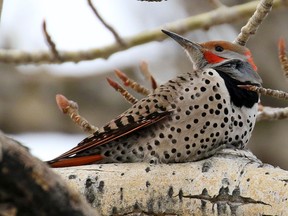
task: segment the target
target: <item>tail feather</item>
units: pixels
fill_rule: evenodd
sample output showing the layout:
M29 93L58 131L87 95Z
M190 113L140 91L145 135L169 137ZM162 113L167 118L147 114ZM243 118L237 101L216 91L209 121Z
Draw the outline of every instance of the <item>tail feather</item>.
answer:
M103 159L104 157L101 155L90 155L86 156L74 157L69 158L65 158L57 160L48 161L47 163L53 168L67 167L74 166L79 166L83 165L92 164Z

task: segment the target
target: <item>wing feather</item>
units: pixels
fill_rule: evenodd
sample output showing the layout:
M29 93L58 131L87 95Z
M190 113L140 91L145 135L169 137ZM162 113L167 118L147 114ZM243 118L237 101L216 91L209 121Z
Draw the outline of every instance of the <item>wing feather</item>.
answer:
M56 163L58 161L64 158L67 158L80 157L76 155L76 154L97 146L99 146L110 142L136 131L151 125L162 120L167 117L172 113L168 111L163 111L165 112L156 112L146 116L142 118L135 122L126 124L127 125L123 125L119 128L107 130L103 132L98 133L96 132L93 136L86 138L75 147L59 156L56 158L48 162L50 164ZM118 116L122 118L126 116ZM117 119L113 121L117 121Z

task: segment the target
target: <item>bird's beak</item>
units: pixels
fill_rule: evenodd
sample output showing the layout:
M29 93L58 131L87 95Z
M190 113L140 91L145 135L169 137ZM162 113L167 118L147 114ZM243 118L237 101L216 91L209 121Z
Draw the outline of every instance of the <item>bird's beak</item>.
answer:
M190 41L177 34L166 30L162 30L163 34L164 33L173 39L177 42L183 47L187 54L189 58L192 62L194 70L196 70L200 68L203 68L207 63L207 62L203 60L205 59L203 56L203 47L199 44L195 42Z

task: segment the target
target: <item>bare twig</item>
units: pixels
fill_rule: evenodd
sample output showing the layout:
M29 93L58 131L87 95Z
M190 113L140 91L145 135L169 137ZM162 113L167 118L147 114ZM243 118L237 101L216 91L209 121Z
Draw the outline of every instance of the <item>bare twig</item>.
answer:
M238 85L238 87L245 89L249 91L254 91L263 95L274 97L274 98L288 100L288 93L284 92L284 91L269 89L252 85Z
M96 16L99 20L113 35L115 39L120 45L125 47L126 45L124 41L119 35L113 27L104 20L98 11L97 11L92 2L92 0L87 0L88 2L88 4Z
M281 65L283 71L286 78L288 78L288 58L286 52L286 44L284 38L280 38L278 44L279 54L279 58Z
M117 43L116 43L103 47L80 51L61 51L61 61L56 60L49 52L27 52L15 50L8 50L0 49L0 62L4 63L25 64L53 63L74 62L76 63L80 61L101 58L107 58L114 53L139 45L154 41L160 41L166 39L165 35L162 34L160 30L163 27L159 27L154 29L143 32L128 38L122 39L127 43L126 47L121 46ZM209 12L201 14L177 21L165 25L165 28L176 33L181 34L197 29L205 28L206 29L212 26L226 23L230 23L250 17L254 12L258 2L257 1L253 1L241 5L237 5L232 7L228 7L223 10L223 8L218 8ZM283 0L274 0L273 9L279 8L286 5Z
M135 81L126 76L123 72L119 70L115 70L115 74L123 81L124 85L129 87L136 91L137 92L145 96L151 93L150 90L139 84Z
M257 121L268 120L279 120L288 118L288 107L282 108L278 108L263 106L262 110L258 112L257 117Z
M258 28L262 22L271 10L273 4L273 0L261 0L258 5L255 12L251 18L249 20L246 25L241 28L241 32L240 33L234 41L234 43L244 46L245 46L250 36L255 34Z
M122 95L125 99L126 100L130 103L133 104L137 102L138 100L125 89L119 84L115 81L111 80L113 79L107 78L107 80L110 86L112 87Z
M46 22L44 19L42 26L43 31L45 36L46 41L50 49L52 54L53 54L54 58L58 60L61 60L61 57L56 47L56 45L54 41L52 39L50 35L47 30L46 26Z
M78 106L76 102L69 100L64 96L60 94L57 94L56 97L56 101L59 108L63 113L69 115L69 116L73 121L74 123L82 128L82 130L90 134L92 134L99 130L98 129L98 128L90 124L86 119L79 115L78 108Z
M155 2L161 2L162 0L139 0L137 1L142 1ZM166 1L168 0L163 0L165 1Z
M3 1L5 0L0 0L0 20L1 18L3 5Z
M146 78L147 79L151 82L152 89L155 90L157 87L158 86L156 81L149 69L148 67L148 63L146 61L142 61L140 64L140 70L144 75Z
M226 7L225 3L224 5L220 0L210 0L210 2L218 8L222 7Z

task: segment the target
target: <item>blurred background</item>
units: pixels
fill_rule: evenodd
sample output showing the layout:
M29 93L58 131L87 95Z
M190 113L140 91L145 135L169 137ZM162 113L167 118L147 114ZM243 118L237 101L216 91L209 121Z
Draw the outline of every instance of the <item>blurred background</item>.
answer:
M33 154L44 160L51 159L66 150L74 146L86 136L67 116L63 115L57 107L55 101L55 95L60 93L77 102L80 107L80 113L92 123L97 126L101 126L131 106L107 84L106 77L114 77L113 70L117 68L125 72L134 79L149 86L139 71L139 63L143 60L148 61L150 69L158 82L162 83L182 72L191 71L191 65L182 49L170 39L162 42L153 42L132 48L126 51L115 53L106 60L100 59L78 63L66 63L59 65L18 65L0 64L0 129L21 142L30 148ZM82 50L105 46L114 42L113 36L99 21L94 15L85 0L27 0L23 1L15 0L5 0L2 11L0 30L0 45L2 49L14 49L35 52L39 50L48 50L42 31L42 21L46 19L47 29L59 50ZM131 36L151 28L155 28L177 20L211 10L216 8L211 0L184 0L156 2L143 2L135 0L122 1L112 0L105 1L93 0L94 5L105 20L112 25L122 37ZM288 7L280 9L273 10L260 28L256 36L250 39L247 45L251 50L253 54L265 87L288 91L287 82L283 77L278 58L277 42L280 36L288 40ZM268 121L257 123L249 147L256 156L265 162L288 170L288 120ZM198 42L219 39L233 41L247 20L243 20L236 23L217 26L208 29L193 31L184 36ZM287 106L287 102L265 97L262 97L262 103L269 106L282 107ZM239 0L225 0L221 2L229 6L248 2Z

